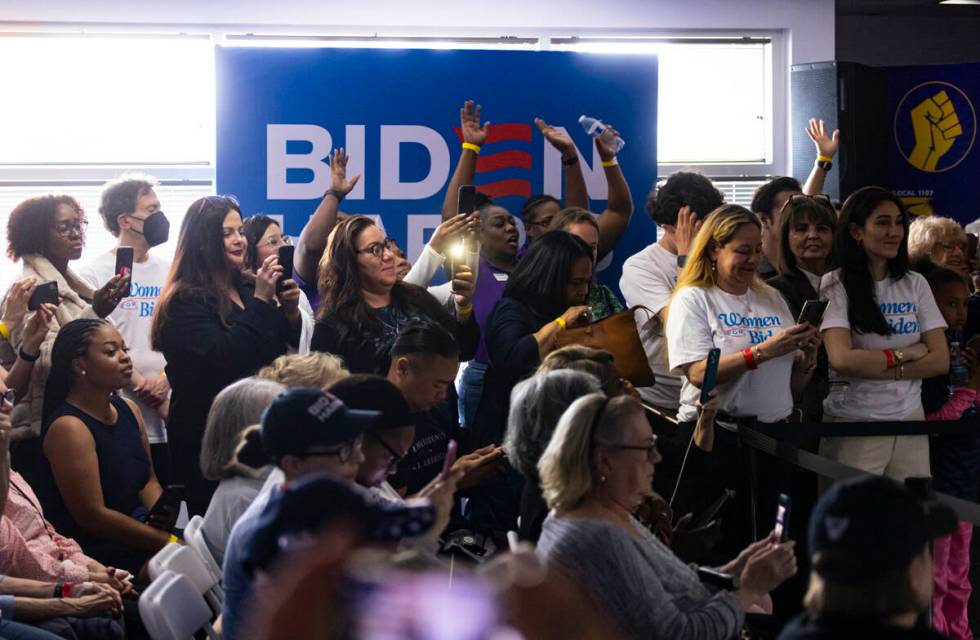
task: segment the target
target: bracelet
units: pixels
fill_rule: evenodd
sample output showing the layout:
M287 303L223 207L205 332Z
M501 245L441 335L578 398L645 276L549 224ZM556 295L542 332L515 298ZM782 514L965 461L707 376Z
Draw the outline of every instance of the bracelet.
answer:
M686 255L678 255L676 258L676 263L679 268L683 268L686 264L688 256Z
M559 328L563 331L563 330L567 329L567 323L565 319L563 317L559 316L554 322L558 324Z
M0 334L4 339L9 341L11 333L9 328L6 323L0 321Z
M338 201L338 203L342 202L344 195L333 189L329 189L324 192L323 199L330 195L334 196Z
M895 380L900 380L904 379L904 363L900 363L896 368Z
M34 355L30 355L25 352L21 346L18 354L21 359L26 362L31 363L37 361L40 357L40 351Z
M171 533L168 539L168 544L171 543L178 543L179 539L175 534Z
M457 307L457 317L461 319L467 319L472 315L473 311L473 307L471 303L461 307Z
M817 167L826 171L830 171L833 166L832 162L826 160L822 160L818 159L816 162Z
M832 162L833 158L822 154L818 154L817 159L818 162L828 162L828 163Z
M743 358L745 361L749 370L754 370L758 368L758 364L757 363L751 347L743 350L742 353Z
M615 156L614 158L608 161L603 161L600 163L602 167L607 168L615 166L619 165L618 164L618 160Z
M753 347L753 355L758 365L762 363L768 358L765 358L761 350L761 345L756 345L758 346Z
M573 166L579 162L579 158L577 152L573 157L567 158L562 157L562 164L565 166Z
M892 369L896 367L896 360L894 351L890 349L884 349L883 352L885 356L887 369Z
M479 155L481 151L481 146L476 144L467 142L462 142L462 149L472 151L474 154Z

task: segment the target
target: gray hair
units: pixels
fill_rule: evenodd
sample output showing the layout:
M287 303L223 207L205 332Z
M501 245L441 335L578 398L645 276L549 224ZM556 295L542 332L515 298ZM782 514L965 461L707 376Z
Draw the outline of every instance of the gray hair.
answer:
M930 256L935 245L950 241L960 243L966 243L966 233L956 221L950 218L934 215L914 218L909 226L908 249L910 257L914 259Z
M538 374L517 384L511 394L509 417L504 445L511 463L528 480L535 481L537 477L537 464L549 441L561 416L572 402L578 398L601 390L600 381L593 375L580 371L561 369Z
M541 490L548 508L563 510L574 509L595 489L592 454L593 443L602 444L620 441L624 428L625 418L632 413L643 411L642 405L632 396L619 396L608 399L603 393L593 393L575 400L562 415L552 437L538 463ZM600 410L601 415L597 424L593 425Z
M275 381L254 377L250 377L238 381L225 388L215 397L207 418L206 428L202 440L200 463L202 474L206 479L215 481L236 474L227 467L233 460L235 450L239 442L239 436L246 427L259 423L263 412L277 396L286 391L286 387Z

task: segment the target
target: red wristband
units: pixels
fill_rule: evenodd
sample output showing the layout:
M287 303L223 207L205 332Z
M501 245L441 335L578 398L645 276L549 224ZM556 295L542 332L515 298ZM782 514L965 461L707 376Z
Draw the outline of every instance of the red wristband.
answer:
M71 597L73 587L73 583L67 582L63 584L62 595L63 598L67 598Z
M885 349L883 352L885 356L887 369L893 369L896 365L896 360L895 355L893 350L889 349Z
M747 365L749 370L754 370L758 368L758 365L756 361L753 353L751 347L742 350L742 355Z

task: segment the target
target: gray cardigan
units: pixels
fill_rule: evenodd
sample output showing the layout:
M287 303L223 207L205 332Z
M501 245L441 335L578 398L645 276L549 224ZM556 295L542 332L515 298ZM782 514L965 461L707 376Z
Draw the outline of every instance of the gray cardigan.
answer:
M580 585L614 620L618 620L626 637L678 640L728 640L737 636L745 620L741 603L729 592L713 592L700 582L695 571L679 559L638 521L634 521L641 539L634 538L614 523L599 519L574 517L556 518L553 513L545 520L537 549L544 559L578 581Z

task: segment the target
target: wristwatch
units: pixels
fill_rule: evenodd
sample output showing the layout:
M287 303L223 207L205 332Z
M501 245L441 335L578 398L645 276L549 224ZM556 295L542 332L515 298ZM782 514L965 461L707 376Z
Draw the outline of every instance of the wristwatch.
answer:
M323 198L325 198L329 195L333 195L340 203L343 199L344 195L336 190L332 189L328 189L323 193Z
M829 161L817 160L816 162L816 166L826 171L830 171L832 169L833 163Z
M896 367L902 363L904 358L904 354L902 351L895 349L892 350L895 358Z
M676 263L679 268L683 268L686 264L688 256L686 255L678 255L676 258Z

